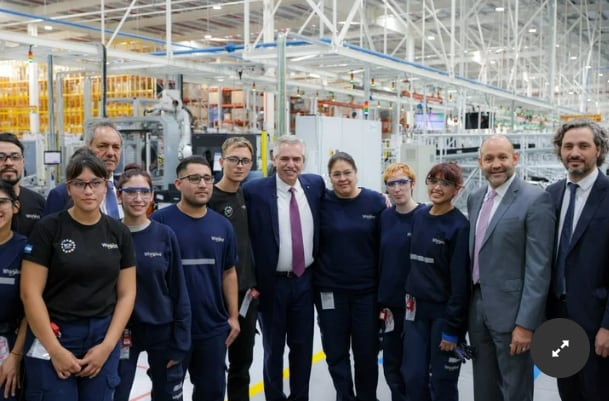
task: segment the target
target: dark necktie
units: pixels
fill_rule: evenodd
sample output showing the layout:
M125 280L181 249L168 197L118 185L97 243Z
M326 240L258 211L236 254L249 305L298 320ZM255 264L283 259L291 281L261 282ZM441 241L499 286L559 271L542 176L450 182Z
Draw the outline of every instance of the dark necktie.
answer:
M490 221L490 217L494 202L494 199L497 194L495 190L491 190L484 201L480 211L477 228L476 227L475 238L474 257L472 272L472 279L474 284L479 283L479 253L481 246L483 240Z
M118 207L118 203L112 181L107 181L107 191L105 201L106 210L106 214L118 220L120 217Z
M575 204L575 199L576 191L579 185L574 183L568 183L568 187L570 191L569 203L566 212L560 237L554 272L554 295L559 298L566 293L565 270L566 257L570 246L570 243L573 230L573 224Z
M299 212L298 205L295 194L296 190L293 186L288 190L291 194L290 205L289 209L290 213L291 239L292 239L292 269L294 274L299 277L305 272L305 265L304 248L300 215Z

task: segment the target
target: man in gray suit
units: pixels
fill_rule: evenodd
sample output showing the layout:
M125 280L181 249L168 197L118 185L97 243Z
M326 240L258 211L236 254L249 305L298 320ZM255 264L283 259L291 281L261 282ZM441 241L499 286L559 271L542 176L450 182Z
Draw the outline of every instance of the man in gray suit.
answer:
M480 148L479 165L489 185L473 193L468 199L468 211L471 225L469 246L472 263L473 289L469 321L469 337L475 351L473 363L475 401L532 401L534 384L532 359L529 350L533 332L544 319L545 303L550 283L555 221L551 198L545 191L525 182L513 174L519 158L507 136L493 135L485 140Z

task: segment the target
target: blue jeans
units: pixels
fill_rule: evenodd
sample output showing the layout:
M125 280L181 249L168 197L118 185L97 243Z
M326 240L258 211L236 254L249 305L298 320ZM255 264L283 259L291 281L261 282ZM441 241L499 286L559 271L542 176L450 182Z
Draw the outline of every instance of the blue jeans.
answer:
M114 391L120 380L118 374L119 348L117 344L109 356L98 375L93 378L71 376L66 379L59 379L50 360L46 360L25 356L25 369L28 376L25 392L27 401L112 401ZM72 322L57 322L61 331L60 343L78 358L82 358L90 348L101 343L105 336L111 320L111 316L103 318L91 319L84 319ZM33 333L28 329L25 346L26 354L35 339Z

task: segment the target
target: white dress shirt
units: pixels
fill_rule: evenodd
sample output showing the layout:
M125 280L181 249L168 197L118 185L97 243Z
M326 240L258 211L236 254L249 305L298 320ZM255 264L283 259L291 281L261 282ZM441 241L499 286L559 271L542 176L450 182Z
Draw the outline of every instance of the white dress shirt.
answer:
M276 189L277 193L278 218L279 238L280 242L277 269L278 272L287 272L292 271L292 245L290 215L290 207L291 193L289 192L290 186L277 177L277 185ZM299 180L298 179L294 187L300 216L304 249L305 263L306 267L310 266L313 262L314 223L312 213L305 194Z

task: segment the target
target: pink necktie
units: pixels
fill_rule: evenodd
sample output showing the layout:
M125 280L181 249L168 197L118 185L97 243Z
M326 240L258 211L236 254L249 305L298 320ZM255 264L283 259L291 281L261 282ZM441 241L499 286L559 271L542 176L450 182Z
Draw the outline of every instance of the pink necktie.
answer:
M488 227L491 213L493 207L494 199L497 193L493 190L491 190L483 203L479 216L478 223L475 234L475 243L473 259L472 279L474 284L478 284L480 277L479 256L478 256L486 231Z
M290 213L291 236L292 242L292 269L294 274L299 277L305 272L305 263L304 248L300 215L297 201L295 195L296 189L292 187L288 190L291 192L291 196L289 209Z

